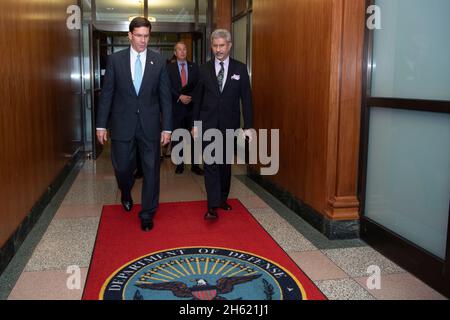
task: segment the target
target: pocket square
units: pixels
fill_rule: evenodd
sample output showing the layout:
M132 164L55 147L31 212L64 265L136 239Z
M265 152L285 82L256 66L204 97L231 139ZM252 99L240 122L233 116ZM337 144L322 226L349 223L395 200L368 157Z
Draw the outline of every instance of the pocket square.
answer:
M240 75L233 74L231 78L231 79L236 80L240 80Z

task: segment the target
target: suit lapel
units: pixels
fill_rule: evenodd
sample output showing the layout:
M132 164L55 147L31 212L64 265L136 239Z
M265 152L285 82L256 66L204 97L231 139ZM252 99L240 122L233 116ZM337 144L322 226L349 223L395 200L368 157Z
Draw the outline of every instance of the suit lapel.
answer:
M176 74L177 84L178 87L181 91L182 86L181 75L179 69L178 63L177 60L174 64L174 69Z
M222 91L222 94L230 85L232 80L231 79L231 78L235 71L235 65L234 61L230 58L229 63L227 77L227 81L226 79L225 85Z
M215 91L216 95L220 95L216 73L215 66L215 60L213 59L211 59L209 64L209 68L211 79L211 83L214 88L215 88L214 93Z
M135 93L135 90L132 78L131 68L131 64L130 63L131 59L130 54L131 56L131 52L130 47L125 53L123 56L122 63L123 61L123 67L125 71L125 77L127 82L129 83L130 89L131 90Z
M143 87L147 87L148 86L147 82L149 81L151 77L152 71L154 64L153 58L149 49L147 49L146 62L141 85L139 92L139 96L140 95L143 89Z
M187 84L190 84L192 81L192 63L187 62L188 71L187 75L188 79Z

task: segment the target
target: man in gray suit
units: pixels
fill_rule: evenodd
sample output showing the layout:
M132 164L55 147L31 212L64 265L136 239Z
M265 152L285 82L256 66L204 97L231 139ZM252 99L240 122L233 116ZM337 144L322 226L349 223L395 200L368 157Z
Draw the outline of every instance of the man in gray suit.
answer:
M109 128L111 137L111 153L112 161L121 194L121 202L126 212L132 211L133 203L131 196L131 190L134 184L133 173L136 167L136 146L139 150L143 169L142 209L139 214L142 230L147 231L153 229L153 217L156 212L159 202L160 174L160 144L166 145L170 142L172 126L172 112L170 84L166 71L166 63L162 56L147 49L150 36L151 24L147 19L140 17L131 20L128 36L131 44L130 48L110 55L108 61L96 119L97 137L100 143L104 144L107 140L107 128Z

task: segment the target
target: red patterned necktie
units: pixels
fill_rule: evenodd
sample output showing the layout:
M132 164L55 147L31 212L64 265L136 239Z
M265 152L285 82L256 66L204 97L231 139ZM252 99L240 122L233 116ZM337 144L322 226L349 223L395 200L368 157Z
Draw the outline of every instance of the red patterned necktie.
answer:
M185 63L181 63L181 79L182 87L186 86L187 82L186 71L184 65L185 67Z

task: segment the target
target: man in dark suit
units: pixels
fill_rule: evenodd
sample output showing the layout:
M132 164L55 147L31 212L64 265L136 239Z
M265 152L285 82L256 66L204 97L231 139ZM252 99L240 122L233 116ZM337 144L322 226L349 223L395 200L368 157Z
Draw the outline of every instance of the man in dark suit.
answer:
M173 125L173 129L185 129L190 131L192 128L192 112L193 106L191 93L198 83L199 69L197 64L187 61L187 50L186 45L182 42L178 42L174 48L174 52L176 59L174 62L167 65L167 71L171 82ZM194 163L194 144L192 140L190 141L191 149L191 171L198 175L203 175L203 170L198 166L200 165ZM184 170L184 163L177 165L175 173L180 175ZM183 141L172 141L172 149L179 143L183 143ZM179 156L183 157L183 153L181 151Z
M147 19L139 17L131 20L128 36L131 44L130 48L110 55L108 61L96 119L97 137L100 143L104 144L107 140L107 127L111 135L111 157L121 195L121 202L126 212L132 211L133 201L130 194L134 183L133 174L136 167L136 147L138 146L142 162L143 173L142 210L139 214L142 230L147 231L153 229L153 217L159 204L160 150L160 144L166 145L170 142L172 126L172 112L169 80L166 71L166 63L162 56L147 49L150 36L151 24Z
M218 219L217 209L232 210L227 201L230 189L231 175L231 164L225 160L230 160L233 155L226 155L226 142L225 135L226 129L236 129L241 128L240 121L240 102L242 102L243 126L245 136L251 141L251 129L253 125L252 95L248 72L246 65L229 57L232 44L230 33L226 30L220 29L213 32L211 36L211 48L215 57L200 68L199 82L194 95L194 102L193 121L202 121L202 129L205 131L209 129L218 129L223 135L223 163L204 164L205 176L205 184L207 193L208 209L205 215L205 219ZM194 126L192 132L194 138L198 138L199 132L198 128ZM203 141L204 150L209 143Z

